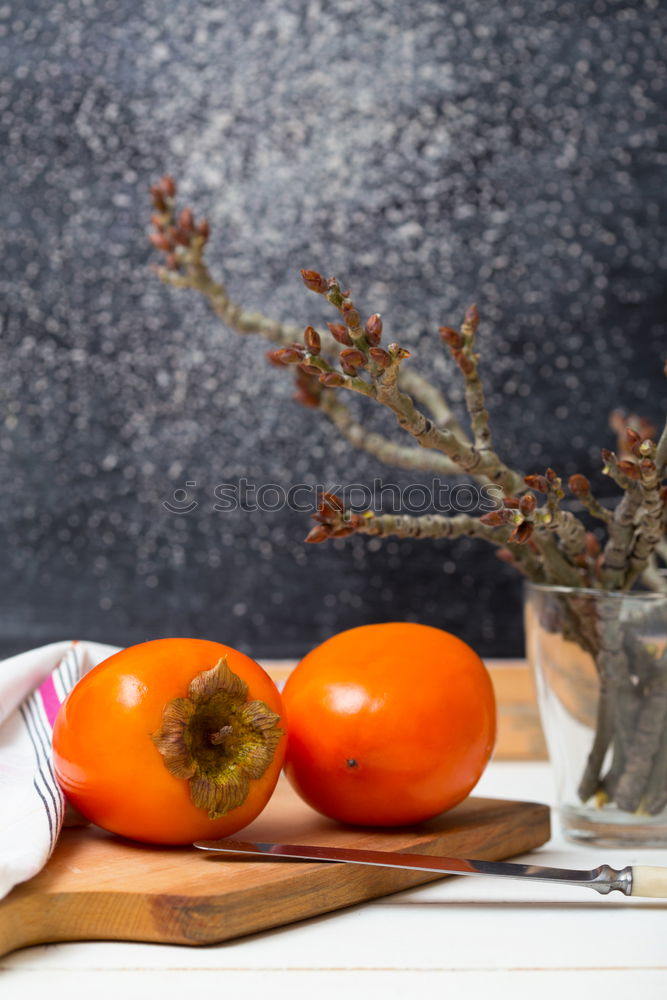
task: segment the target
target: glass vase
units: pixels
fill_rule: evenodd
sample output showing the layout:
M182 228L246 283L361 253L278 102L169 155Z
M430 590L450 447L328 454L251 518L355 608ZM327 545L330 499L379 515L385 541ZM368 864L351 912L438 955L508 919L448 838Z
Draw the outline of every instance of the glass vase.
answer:
M563 832L569 840L594 842L606 846L667 847L667 595L633 592L612 592L542 585L526 584L525 607L526 652L536 678L540 714L557 787L558 811Z

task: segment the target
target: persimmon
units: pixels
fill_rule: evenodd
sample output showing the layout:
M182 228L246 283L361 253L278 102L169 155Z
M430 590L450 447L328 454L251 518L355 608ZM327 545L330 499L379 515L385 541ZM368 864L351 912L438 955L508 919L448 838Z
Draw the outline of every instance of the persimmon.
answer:
M274 682L254 660L229 646L207 640L171 638L151 641L123 649L94 668L77 683L59 710L53 733L53 754L56 776L68 799L85 818L112 832L150 843L176 844L231 835L258 816L274 790L283 762L286 743L282 701Z
M478 781L493 751L496 726L495 698L490 677L478 655L462 640L444 631L420 624L394 622L353 628L327 640L306 655L288 678L282 693L287 718L288 738L285 773L292 786L309 805L330 818L349 824L379 826L409 825L426 820L462 802Z

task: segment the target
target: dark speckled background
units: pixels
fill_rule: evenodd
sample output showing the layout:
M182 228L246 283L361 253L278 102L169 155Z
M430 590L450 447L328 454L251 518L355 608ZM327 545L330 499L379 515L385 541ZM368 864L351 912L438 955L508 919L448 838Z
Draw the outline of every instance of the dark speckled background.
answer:
M221 3L202 0L0 0L1 293L0 464L2 519L0 651L9 652L68 635L125 643L168 634L198 634L235 644L258 656L297 655L336 630L371 621L405 618L448 627L489 656L521 653L520 583L478 543L346 541L304 548L307 517L294 511L216 513L214 486L244 476L256 483L413 481L340 444L327 422L292 402L288 377L263 363L264 345L227 334L195 295L168 290L152 276L147 242L147 185L168 168L213 227L210 256L223 269L231 294L276 316L304 324L334 318L300 285L299 267L314 267L348 282L364 312L381 311L389 335L412 347L416 367L433 372L460 409L459 383L437 343L437 325L457 322L470 300L479 303L485 381L500 451L527 471L595 472L599 446L614 443L606 425L610 408L619 405L657 421L664 408L665 134L665 4L587 0L396 2L351 0ZM161 505L188 482L199 507L189 515L170 515ZM374 425L392 432L392 422L373 415Z

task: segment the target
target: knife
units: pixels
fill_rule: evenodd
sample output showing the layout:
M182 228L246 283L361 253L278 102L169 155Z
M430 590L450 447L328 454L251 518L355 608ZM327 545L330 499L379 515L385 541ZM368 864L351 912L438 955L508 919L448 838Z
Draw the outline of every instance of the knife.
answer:
M604 896L615 889L629 896L667 898L667 867L629 866L616 870L605 864L590 871L565 869L507 862L486 861L383 851L260 842L250 842L224 839L212 841L196 841L193 846L204 851L317 861L340 862L455 875L483 875L540 881L591 888Z

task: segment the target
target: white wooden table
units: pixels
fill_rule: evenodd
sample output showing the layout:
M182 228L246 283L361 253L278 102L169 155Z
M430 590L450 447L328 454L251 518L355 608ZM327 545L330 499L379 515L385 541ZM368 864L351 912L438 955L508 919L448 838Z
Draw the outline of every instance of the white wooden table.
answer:
M389 998L513 998L618 1000L664 1000L667 996L667 903L629 899L615 892L605 899L588 890L492 879L458 877L240 940L198 949L178 946L115 942L63 943L25 949L0 959L0 997L4 1000L27 1000L36 997L100 1000L154 996L164 1000L225 997L240 1000L270 995L271 1000ZM475 792L483 795L551 801L553 793L548 764L492 762ZM551 842L530 856L535 862L587 869L604 862L617 866L635 863L667 865L667 851L638 851L583 848L565 843L556 830Z

